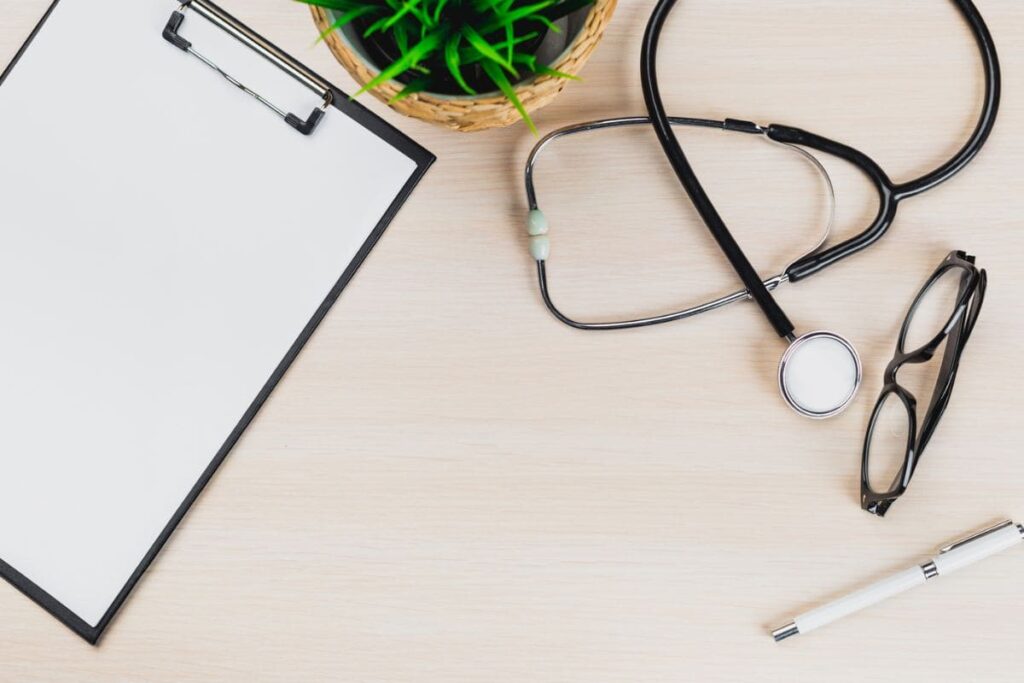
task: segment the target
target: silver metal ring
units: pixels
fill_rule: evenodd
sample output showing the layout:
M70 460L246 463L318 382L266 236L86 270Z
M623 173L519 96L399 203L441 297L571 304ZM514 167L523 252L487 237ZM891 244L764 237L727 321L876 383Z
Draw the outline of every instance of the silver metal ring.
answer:
M778 382L781 395L789 406L802 415L816 419L824 419L838 414L846 409L856 395L862 380L862 364L858 353L851 343L839 335L828 331L815 331L800 336L790 344L779 363L778 374ZM847 351L855 369L855 377L848 395L837 405L826 410L816 410L801 404L787 385L786 376L787 369L798 350L809 342L816 339L828 339L838 343Z

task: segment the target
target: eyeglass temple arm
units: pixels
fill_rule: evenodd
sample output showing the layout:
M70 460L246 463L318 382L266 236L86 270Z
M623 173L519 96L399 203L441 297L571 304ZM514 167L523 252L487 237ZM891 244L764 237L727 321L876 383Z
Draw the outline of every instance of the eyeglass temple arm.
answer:
M950 331L945 341L946 345L930 403L923 419L916 449L919 457L931 438L948 404L956 377L963 352L974 328L983 303L987 282L987 274L984 269L973 273L965 272L961 285L961 295L968 287L975 286L974 294L964 305L964 309L959 318Z

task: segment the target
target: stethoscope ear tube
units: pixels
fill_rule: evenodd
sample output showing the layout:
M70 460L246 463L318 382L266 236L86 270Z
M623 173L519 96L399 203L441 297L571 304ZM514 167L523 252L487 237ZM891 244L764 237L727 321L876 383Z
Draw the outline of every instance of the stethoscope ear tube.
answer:
M666 155L676 174L702 219L739 276L750 295L758 304L779 336L785 338L792 338L794 326L777 303L723 221L694 172L674 134L659 91L656 69L657 45L666 18L676 0L659 0L651 16L645 32L641 53L641 79L645 101L653 127Z
M550 253L549 225L546 217L540 207L534 179L536 168L544 151L556 141L568 137L621 127L650 126L652 121L646 116L628 116L590 121L564 127L553 131L537 142L527 159L524 170L524 186L528 206L527 229L531 254L536 261L539 287L543 302L557 320L576 329L596 331L618 330L649 326L692 317L736 302L751 300L749 290L743 288L705 302L663 314L624 320L595 322L577 320L561 311L556 305L549 290L546 263ZM828 200L827 218L822 231L811 246L794 259L779 273L763 280L764 285L770 292L789 279L787 274L795 264L818 252L827 240L834 222L836 206L835 189L828 171L815 156L798 145L773 138L770 134L777 126L765 128L750 122L728 119L721 121L683 117L668 117L671 125L704 128L748 134L797 154L812 166L821 175Z

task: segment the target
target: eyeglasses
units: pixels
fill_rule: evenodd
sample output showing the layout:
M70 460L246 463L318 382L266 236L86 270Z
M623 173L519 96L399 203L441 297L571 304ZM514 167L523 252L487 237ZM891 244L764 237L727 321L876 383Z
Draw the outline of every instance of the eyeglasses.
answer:
M964 349L976 323L983 302L988 273L975 267L975 257L954 250L944 260L917 294L902 325L895 355L885 370L884 385L869 422L863 448L861 479L861 503L864 510L883 517L889 508L906 490L914 474L921 457L948 405ZM945 346L932 393L922 420L918 422L918 400L896 379L900 369L909 364L922 364L931 361L944 341ZM901 462L893 478L891 465ZM888 489L875 488L880 484Z

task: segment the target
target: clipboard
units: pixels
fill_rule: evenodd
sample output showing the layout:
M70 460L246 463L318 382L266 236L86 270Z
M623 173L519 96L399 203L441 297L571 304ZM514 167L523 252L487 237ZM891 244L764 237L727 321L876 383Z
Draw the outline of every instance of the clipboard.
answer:
M94 645L435 159L433 155L209 0L55 0L0 79L0 322L0 416L0 576Z

